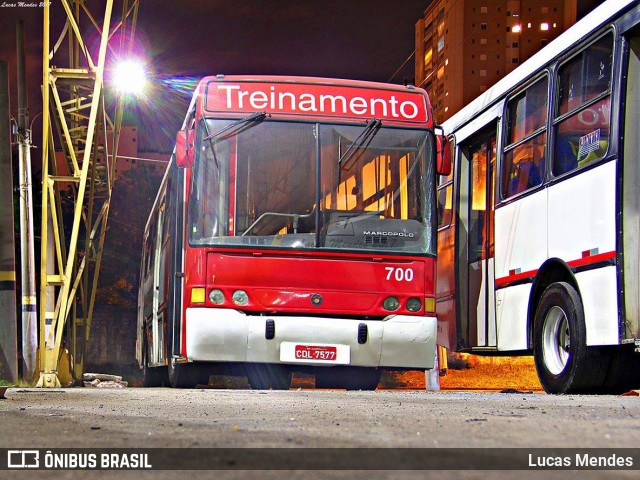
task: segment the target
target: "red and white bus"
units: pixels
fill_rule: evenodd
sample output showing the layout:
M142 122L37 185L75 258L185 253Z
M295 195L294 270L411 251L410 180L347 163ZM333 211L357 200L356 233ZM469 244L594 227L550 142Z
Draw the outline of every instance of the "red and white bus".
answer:
M436 169L447 170L444 157L437 167L436 143L427 93L414 87L314 78L220 76L203 78L195 92L145 231L139 295L137 359L145 371L145 385L160 385L166 375L172 387L191 387L217 372L246 375L252 388L288 389L294 369L315 373L317 386L356 389L375 389L382 369L433 369L436 343L435 294L436 246Z
M492 355L533 354L542 387L552 393L617 391L640 386L640 193L639 135L640 127L640 9L638 1L618 0L604 3L442 125L454 147L454 173L441 179L437 193L440 207L437 300L439 343L454 350Z

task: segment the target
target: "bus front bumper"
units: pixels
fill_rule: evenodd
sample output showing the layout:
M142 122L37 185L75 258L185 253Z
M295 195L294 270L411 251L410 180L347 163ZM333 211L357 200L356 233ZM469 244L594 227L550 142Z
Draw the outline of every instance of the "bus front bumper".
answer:
M249 316L233 309L188 308L186 312L186 355L190 361L217 362L242 362L295 364L317 366L346 365L362 367L373 367L430 369L434 367L436 348L436 317L392 315L382 320L366 320L312 317ZM273 338L266 333L268 320L274 332ZM366 339L362 344L363 330L366 330Z

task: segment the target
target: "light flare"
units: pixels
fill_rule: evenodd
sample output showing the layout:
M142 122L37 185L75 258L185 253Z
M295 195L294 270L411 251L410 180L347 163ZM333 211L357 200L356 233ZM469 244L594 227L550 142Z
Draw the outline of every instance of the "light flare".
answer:
M144 64L139 61L133 60L129 60L118 63L115 67L113 74L112 82L119 92L138 96L143 94L147 83L147 73Z

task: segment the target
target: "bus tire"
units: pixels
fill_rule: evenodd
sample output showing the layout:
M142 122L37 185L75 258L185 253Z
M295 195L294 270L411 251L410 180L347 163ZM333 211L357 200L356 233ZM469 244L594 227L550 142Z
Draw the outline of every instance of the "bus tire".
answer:
M248 382L252 389L261 390L289 390L291 385L292 377L292 372L290 368L284 365L276 364L248 363L244 366Z
M143 376L143 387L163 387L166 373L166 367L149 367L145 359Z
M344 389L352 391L356 390L373 391L376 389L381 377L381 369L361 367L329 367L320 369L316 373L316 388L329 388Z
M619 394L627 392L631 390L640 389L640 354L634 353L632 346L603 347L603 353L609 357L609 363L606 377L602 387L602 393L613 394Z
M558 282L550 285L543 293L535 313L534 324L534 359L539 379L545 391L553 394L596 393L603 383L607 368L607 359L595 348L586 346L586 330L583 305L578 292L567 282Z
M193 388L198 384L195 367L191 364L185 363L178 363L174 361L170 361L168 367L168 377L170 386L174 388Z
M148 359L149 354L147 350L146 341L143 347L144 362L143 363L143 387L161 387L165 384L166 371L166 367L150 367Z

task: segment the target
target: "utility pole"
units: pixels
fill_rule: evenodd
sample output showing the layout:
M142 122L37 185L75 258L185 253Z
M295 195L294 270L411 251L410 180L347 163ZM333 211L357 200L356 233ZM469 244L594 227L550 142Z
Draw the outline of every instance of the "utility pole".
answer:
M6 61L0 61L0 169L3 173L0 177L0 358L5 360L0 362L0 378L13 382L18 381L17 328L16 301L15 248L13 198L13 184L10 131L9 82L8 65Z
M22 329L23 379L32 381L36 367L37 331L37 323L35 269L32 186L31 171L31 133L29 129L28 109L26 85L24 37L24 22L20 19L17 24L17 78L18 100L18 126L19 166L20 218L21 269Z

